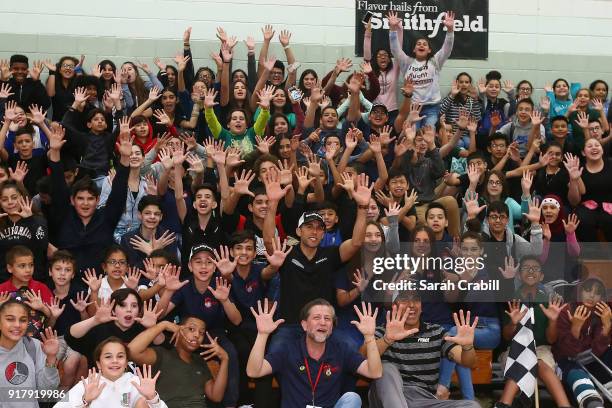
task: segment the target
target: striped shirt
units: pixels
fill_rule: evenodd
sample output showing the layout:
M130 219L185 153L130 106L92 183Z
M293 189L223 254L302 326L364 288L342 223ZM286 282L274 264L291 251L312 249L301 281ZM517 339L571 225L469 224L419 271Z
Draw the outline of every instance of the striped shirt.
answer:
M448 353L455 344L444 340L446 332L440 325L421 322L419 332L400 341L396 342L385 351L381 358L383 362L389 362L397 366L402 377L404 386L409 385L417 386L435 392L439 377L439 370L441 357L448 357ZM376 330L376 338L382 338L385 333L385 326L379 326Z

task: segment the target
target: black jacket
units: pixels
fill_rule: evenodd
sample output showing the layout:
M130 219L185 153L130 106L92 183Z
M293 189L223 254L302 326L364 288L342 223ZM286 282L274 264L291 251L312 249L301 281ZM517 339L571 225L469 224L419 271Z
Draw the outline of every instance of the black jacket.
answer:
M7 83L11 86L13 95L6 100L11 101L16 101L20 106L26 110L30 105L35 104L39 105L45 111L49 108L51 101L47 94L46 89L40 80L35 81L27 77L23 83L19 84L11 77L8 81L0 83Z
M94 268L100 272L103 255L108 246L113 243L113 232L124 210L128 187L129 168L118 163L115 167L116 175L113 181L110 195L106 203L105 207L97 209L89 223L84 226L75 209L70 203L70 192L65 182L62 163L49 161L52 183L52 202L49 214L49 227L55 229L55 247L68 250L75 256L77 263L77 277L79 282L85 269Z

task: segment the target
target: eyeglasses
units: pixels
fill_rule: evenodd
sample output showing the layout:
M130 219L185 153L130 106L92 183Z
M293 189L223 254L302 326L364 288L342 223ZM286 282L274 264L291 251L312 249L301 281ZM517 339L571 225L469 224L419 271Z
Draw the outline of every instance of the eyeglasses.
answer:
M499 180L489 180L488 183L489 185L494 186L501 186L502 184L503 183Z
M502 149L506 147L506 144L491 144L491 148L494 149Z
M500 221L504 221L508 219L508 216L506 215L490 215L488 216L490 220L495 222Z
M75 67L75 65L71 64L62 64L61 67L67 69L74 69Z
M519 91L524 92L531 92L532 90L531 88L527 87L521 87L520 86Z
M112 265L113 266L126 266L127 264L127 260L117 260L111 259L113 260L109 260L105 263Z
M541 272L541 267L537 266L533 266L529 267L524 267L519 270L523 273L528 273Z

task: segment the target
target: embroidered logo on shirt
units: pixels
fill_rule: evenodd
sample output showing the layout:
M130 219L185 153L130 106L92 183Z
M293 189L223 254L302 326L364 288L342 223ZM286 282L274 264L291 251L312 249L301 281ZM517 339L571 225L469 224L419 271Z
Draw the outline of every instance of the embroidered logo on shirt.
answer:
M28 367L24 363L20 362L13 362L8 364L5 370L5 377L8 382L13 385L19 385L23 383L27 380L29 373Z
M302 269L304 269L304 267L300 262L295 259L292 259L292 263L297 266L301 268Z
M426 343L430 342L430 338L418 338L417 342L422 343Z
M208 297L204 299L204 307L209 308L214 307L218 302L214 299Z
M327 261L328 258L324 257L326 258L322 258L316 261L315 264L317 264Z

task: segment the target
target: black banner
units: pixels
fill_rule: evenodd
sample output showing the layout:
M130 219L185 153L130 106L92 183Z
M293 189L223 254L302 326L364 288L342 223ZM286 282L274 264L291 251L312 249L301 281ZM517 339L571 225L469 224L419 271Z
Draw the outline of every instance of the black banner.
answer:
M372 53L379 48L389 49L387 13L394 10L403 21L404 32L403 49L410 56L416 39L420 37L426 37L430 40L432 50L436 52L441 48L446 32L443 22L445 11L450 10L455 11L455 38L451 59L488 59L488 12L489 0L413 0L403 1L381 0L356 0L355 43L355 54L363 57L363 41L365 29L362 21L367 12L371 12L372 34Z

